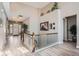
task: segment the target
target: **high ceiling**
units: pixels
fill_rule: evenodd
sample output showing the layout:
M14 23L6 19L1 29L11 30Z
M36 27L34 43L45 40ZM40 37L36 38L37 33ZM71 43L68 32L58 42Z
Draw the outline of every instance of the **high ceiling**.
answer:
M46 6L46 5L50 3L51 2L23 2L21 3L26 4L36 8L42 8Z

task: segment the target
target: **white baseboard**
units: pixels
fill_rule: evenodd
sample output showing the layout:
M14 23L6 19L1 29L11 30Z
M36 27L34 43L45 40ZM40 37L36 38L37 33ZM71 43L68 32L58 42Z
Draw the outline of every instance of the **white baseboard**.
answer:
M55 42L57 43L54 43L50 45L43 48L41 48L35 51L35 52L39 52L40 51L48 48L56 45L60 43L59 42Z

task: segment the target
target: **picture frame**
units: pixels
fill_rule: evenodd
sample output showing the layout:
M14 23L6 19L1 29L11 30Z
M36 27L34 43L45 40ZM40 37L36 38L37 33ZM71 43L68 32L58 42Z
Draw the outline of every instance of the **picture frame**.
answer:
M52 24L55 25L55 23Z
M49 29L49 22L47 21L45 22L40 23L40 30L43 31L48 31Z
M55 30L55 27L52 28Z

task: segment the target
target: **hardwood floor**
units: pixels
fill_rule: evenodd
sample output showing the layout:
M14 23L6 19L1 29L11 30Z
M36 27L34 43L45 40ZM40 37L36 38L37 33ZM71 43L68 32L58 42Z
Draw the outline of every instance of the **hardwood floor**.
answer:
M79 56L79 49L74 47L76 46L76 44L72 42L64 42L64 44L56 45L43 50L40 50L42 51L32 53L30 52L23 46L18 47L14 48L7 48L4 50L0 50L0 56Z
M41 51L33 53L27 53L24 55L29 56L79 56L79 49L77 47L76 49L76 44L73 42L64 42L64 44L62 44L54 46L51 47Z

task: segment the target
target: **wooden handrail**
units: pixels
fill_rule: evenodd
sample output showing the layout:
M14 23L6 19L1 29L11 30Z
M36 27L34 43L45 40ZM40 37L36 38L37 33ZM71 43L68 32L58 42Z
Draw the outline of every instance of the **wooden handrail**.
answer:
M32 36L32 34L24 33L31 36Z
M32 40L32 52L35 52L36 44L35 37L35 33L33 32L32 34L24 33L28 35L29 35Z
M32 48L33 46L32 52L35 52L36 45L35 42L35 33L33 31L32 36Z

